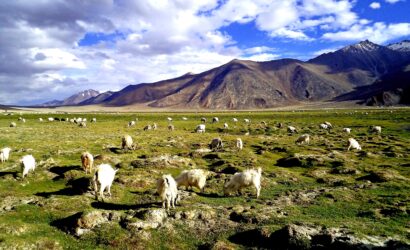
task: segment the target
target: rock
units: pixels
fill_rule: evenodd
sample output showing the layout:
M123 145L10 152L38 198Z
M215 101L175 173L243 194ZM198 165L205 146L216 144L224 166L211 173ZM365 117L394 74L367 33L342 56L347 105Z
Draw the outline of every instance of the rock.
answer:
M172 156L167 154L147 159L137 159L131 162L130 165L136 168L143 167L156 167L160 168L167 167L193 167L196 165L195 164L192 160L188 158L182 157L176 155Z
M371 171L369 175L363 176L357 179L358 180L368 180L375 183L376 182L386 182L394 180L406 180L406 178L405 178L399 174L398 173L398 172L392 169L384 169L386 170L381 170Z
M154 229L159 227L163 225L165 221L168 216L166 210L161 208L162 209L146 209L139 211L138 210L134 217L130 218L125 222L126 226L127 229L132 230Z
M213 246L209 247L207 247L208 249L215 250L233 250L237 249L237 247L231 243L223 241L217 241Z

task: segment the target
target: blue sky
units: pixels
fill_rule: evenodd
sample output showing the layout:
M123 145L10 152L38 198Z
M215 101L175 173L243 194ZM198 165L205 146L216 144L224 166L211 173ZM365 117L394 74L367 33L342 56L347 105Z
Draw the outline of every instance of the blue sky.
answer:
M353 0L205 0L198 1L186 0L150 0L144 1L122 0L59 1L47 0L40 1L0 1L0 56L0 104L32 104L54 99L63 99L76 92L91 88L101 91L118 90L130 84L156 81L179 76L188 72L198 73L225 63L235 58L264 61L290 57L304 60L367 39L379 44L387 44L410 38L410 0L383 0L375 1Z

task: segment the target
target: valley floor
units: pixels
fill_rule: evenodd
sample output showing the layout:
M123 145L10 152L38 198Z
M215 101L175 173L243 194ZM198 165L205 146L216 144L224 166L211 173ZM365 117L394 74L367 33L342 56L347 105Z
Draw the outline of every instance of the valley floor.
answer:
M410 110L397 108L304 110L306 106L295 111L287 110L200 113L134 112L130 106L128 110L85 109L67 108L43 110L31 109L27 112L0 116L0 149L7 146L13 148L8 162L0 163L0 249L184 249L309 248L326 247L339 249L382 246L388 249L410 248L410 198ZM175 178L182 170L198 168L210 171L204 193L199 190L180 190L180 204L168 212L162 209L159 196L155 194L156 180L164 174L172 174ZM97 201L90 183L93 176L81 170L80 154L89 150L97 159L95 164L108 163L119 169L111 189L112 197ZM241 195L223 196L223 185L235 172L258 167L262 168L262 189L260 197L256 199L254 188L245 188ZM37 168L23 180L18 159L27 154L32 154L37 160ZM87 118L87 125L84 129L71 122L46 121L48 117L70 118ZM127 134L132 137L136 146L135 150L121 150L121 138ZM208 150L208 145L214 137L220 137L224 143L223 149L215 152ZM207 118L206 133L200 134L193 132L201 117ZM350 136L361 144L362 151L347 150L347 141ZM295 144L296 139L307 132L311 137L310 144ZM333 129L323 131L318 125L326 121L333 123ZM382 126L381 134L369 133L369 126ZM158 123L158 130L143 131L145 125ZM244 141L244 149L240 151L235 148L237 137ZM295 126L299 133L288 133L286 126ZM174 132L166 129L170 122L175 126ZM341 131L345 127L351 128L351 135ZM213 116L219 117L219 122L211 123ZM136 126L128 127L129 121L136 121ZM27 122L17 121L21 115ZM18 126L8 127L14 121ZM229 125L228 129L223 128L224 123ZM96 117L97 123L89 122ZM249 124L243 121L250 118Z

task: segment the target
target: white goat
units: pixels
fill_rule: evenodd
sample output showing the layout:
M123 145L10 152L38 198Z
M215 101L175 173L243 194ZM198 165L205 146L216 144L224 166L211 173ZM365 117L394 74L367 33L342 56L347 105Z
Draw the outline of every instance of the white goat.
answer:
M152 126L150 125L146 125L143 129L144 131L151 130L152 130Z
M82 152L81 158L82 166L86 173L87 174L89 170L90 174L92 171L94 159L92 155L88 152L84 152L83 154Z
M52 122L53 120L54 122L54 118L50 117L48 117L48 121Z
M23 170L22 177L23 178L27 175L30 170L34 171L36 166L36 163L34 157L31 155L26 155L21 158L20 162Z
M295 143L298 144L309 144L310 140L310 135L308 134L304 134L300 136L299 136Z
M93 122L93 123L97 122L97 119L96 118L92 118L91 122Z
M177 185L174 179L171 175L163 175L162 178L157 181L157 192L161 198L162 202L162 207L167 209L168 211L170 207L174 208L177 203L178 198L178 194Z
M226 123L224 123L224 129L228 129L229 127L230 126Z
M329 128L330 127L326 124L323 123L319 125L320 130L321 129L328 130Z
M288 126L287 129L288 132L291 133L297 133L297 132L296 128L292 126Z
M126 149L130 150L133 149L133 140L131 136L127 135L126 135L122 137L122 149Z
M174 125L170 124L169 126L168 124L168 129L169 131L173 131L175 129Z
M257 170L253 169L249 169L242 172L236 173L231 177L229 181L225 183L224 188L224 195L228 195L232 192L240 191L241 189L245 187L254 186L256 190L256 197L258 198L260 194L261 186L261 178L262 170L263 169L259 168Z
M381 134L381 128L382 130L381 126L371 126L370 128L370 132L377 133L377 134Z
M206 123L207 119L204 117L201 118L201 122L202 122Z
M223 143L221 139L222 138L216 138L212 139L212 140L209 146L211 150L218 150L223 148Z
M155 130L157 129L157 124L155 122L152 126L152 129Z
M11 122L10 125L10 127L16 127L16 123L15 122Z
M348 149L347 149L349 152L350 148L351 148L355 149L360 150L362 149L358 142L353 138L349 138L348 140L349 146L348 144Z
M196 132L199 133L205 133L205 128L206 128L205 124L201 124L196 127Z
M237 138L236 141L236 148L237 146L238 150L242 150L243 148L243 140L242 142L241 138Z
M134 125L136 124L135 121L131 121L128 123L128 127L136 126Z
M11 148L7 147L6 147L0 150L0 162L3 162L8 161L10 152L11 150Z
M170 122L172 122L173 119L171 117L167 117L167 120Z
M102 199L104 202L104 190L107 189L107 192L111 198L111 194L110 189L116 173L118 169L114 170L111 165L107 164L102 164L96 167L96 171L93 177L93 184L95 193L95 197L98 201L98 193L100 194L99 195ZM98 189L98 183L100 186L99 192L97 191Z
M186 117L182 117L182 121L183 119L185 121L189 119Z
M219 122L219 118L217 117L213 117L212 122L214 123Z
M176 184L177 182L177 187L183 186L189 188L196 187L202 191L200 192L204 192L204 188L206 183L207 174L209 174L205 171L200 169L194 169L190 170L183 170L179 176L175 178Z
M234 121L232 122L238 122L238 119L236 118L231 119Z
M351 129L349 128L343 128L343 132L348 133L346 134L350 134L351 133Z
M329 129L333 128L332 124L330 122L326 121L323 123L327 125Z
M250 119L244 119L245 124L246 123L250 123Z
M41 122L43 122L43 119L41 118L37 119Z

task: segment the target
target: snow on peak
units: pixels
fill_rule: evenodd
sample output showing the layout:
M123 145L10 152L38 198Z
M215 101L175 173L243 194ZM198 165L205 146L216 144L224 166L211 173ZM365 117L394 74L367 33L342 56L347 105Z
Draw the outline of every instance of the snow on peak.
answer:
M373 51L379 48L381 46L379 45L378 45L369 41L370 40L365 40L353 45L350 45L348 46L343 49L345 51Z
M403 40L403 41L391 44L390 43L387 47L393 50L399 51L402 52L410 52L410 40Z

